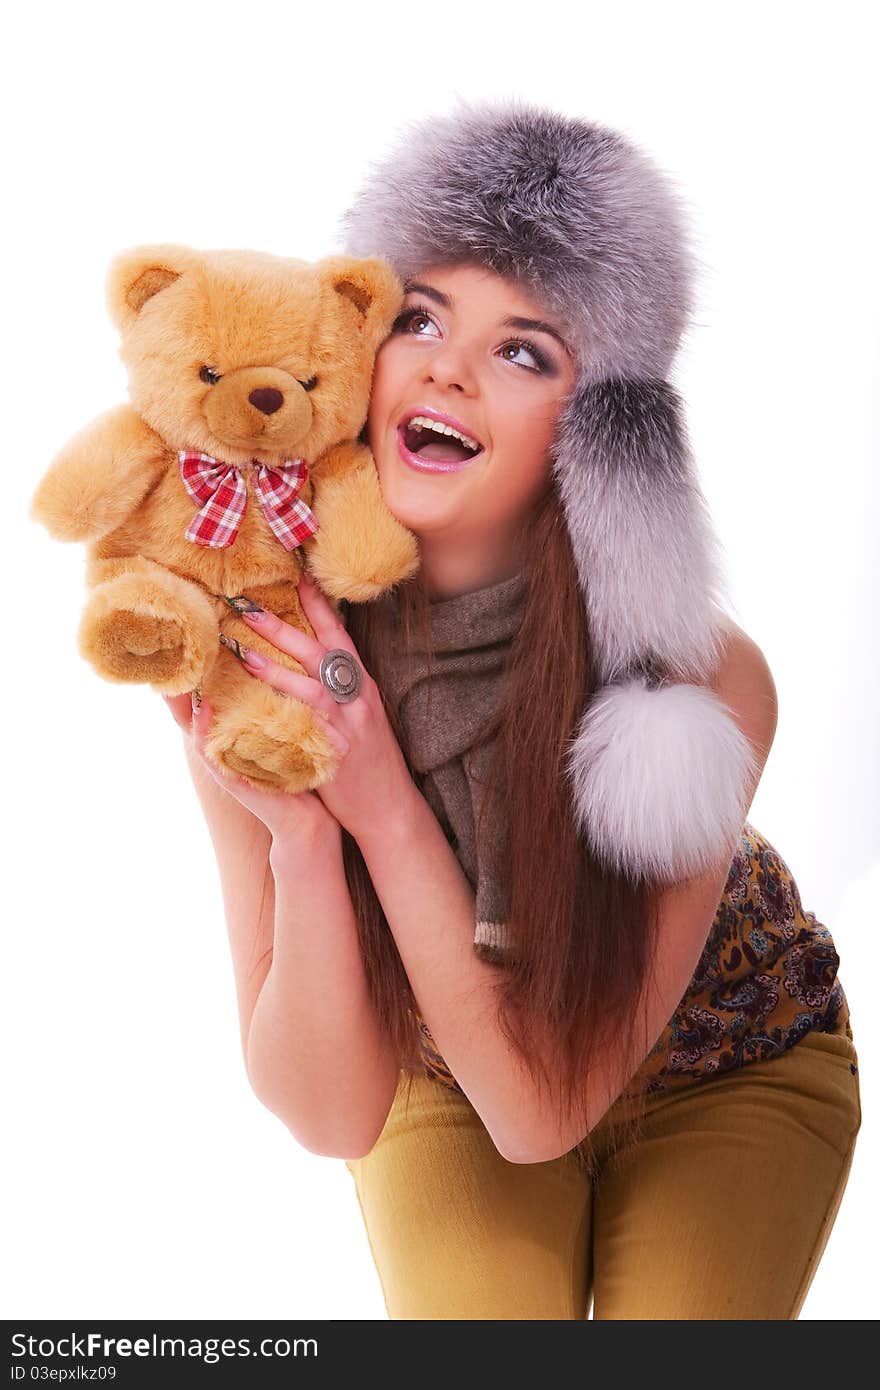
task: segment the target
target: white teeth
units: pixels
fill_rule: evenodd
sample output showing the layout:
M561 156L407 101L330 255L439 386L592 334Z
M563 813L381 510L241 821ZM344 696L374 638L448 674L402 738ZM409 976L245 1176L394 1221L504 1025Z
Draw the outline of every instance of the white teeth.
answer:
M481 448L479 442L461 433L452 427L436 421L428 417L415 416L406 423L408 427L416 426L433 430L438 433L457 438L467 447L476 450Z

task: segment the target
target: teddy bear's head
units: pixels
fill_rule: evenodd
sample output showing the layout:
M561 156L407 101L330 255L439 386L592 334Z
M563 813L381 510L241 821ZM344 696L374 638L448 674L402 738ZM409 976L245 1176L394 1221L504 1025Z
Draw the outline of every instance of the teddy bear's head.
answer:
M198 251L178 245L153 245L125 251L113 260L107 278L107 306L122 336L120 354L128 370L131 405L171 449L202 452L240 466L255 458L271 463L298 456L312 465L330 445L357 437L366 418L375 354L390 330L403 298L401 282L383 259L332 256L314 263L247 250Z

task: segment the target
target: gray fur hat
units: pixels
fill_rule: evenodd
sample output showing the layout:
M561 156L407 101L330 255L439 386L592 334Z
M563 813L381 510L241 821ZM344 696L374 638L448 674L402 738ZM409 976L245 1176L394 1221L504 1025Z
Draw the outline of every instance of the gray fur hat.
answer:
M396 148L372 168L341 223L348 255L384 257L404 280L430 267L472 261L514 280L532 299L556 312L577 358L579 377L559 416L553 450L553 470L586 607L599 687L589 700L565 756L576 823L606 868L663 882L699 874L734 848L745 817L755 754L725 705L704 683L717 667L724 641L722 599L726 597L720 546L696 478L679 396L666 378L693 308L693 263L678 195L648 157L613 129L514 100L488 104L461 103L455 114L406 123Z

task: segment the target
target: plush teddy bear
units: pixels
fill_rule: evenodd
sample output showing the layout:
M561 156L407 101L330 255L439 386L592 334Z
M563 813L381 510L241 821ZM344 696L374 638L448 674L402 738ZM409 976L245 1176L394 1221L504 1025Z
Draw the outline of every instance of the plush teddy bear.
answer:
M178 245L153 245L125 251L111 263L106 286L108 308L121 334L120 354L128 369L130 399L82 429L55 458L32 498L30 514L60 540L87 542L86 586L90 590L77 637L80 652L108 681L148 683L164 694L178 694L198 687L215 712L205 751L221 766L253 782L294 793L319 786L333 776L337 756L312 708L252 678L218 638L239 640L302 674L304 667L258 638L229 600L243 597L313 634L296 593L306 554L309 572L330 600L371 601L417 570L417 539L385 508L371 452L357 439L366 417L376 350L389 332L403 297L401 283L386 261L333 255L315 263L241 250L198 251Z

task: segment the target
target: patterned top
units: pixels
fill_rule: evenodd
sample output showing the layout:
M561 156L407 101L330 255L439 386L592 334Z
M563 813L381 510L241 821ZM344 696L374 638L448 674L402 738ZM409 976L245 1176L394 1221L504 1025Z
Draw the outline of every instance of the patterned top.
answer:
M829 931L810 911L804 911L795 879L777 850L750 822L746 820L721 899L693 977L669 1021L637 1073L649 1094L661 1093L756 1061L774 1058L796 1044L810 1029L853 1037L848 1004L838 975L839 957ZM418 1017L424 1074L461 1092L424 1021Z

